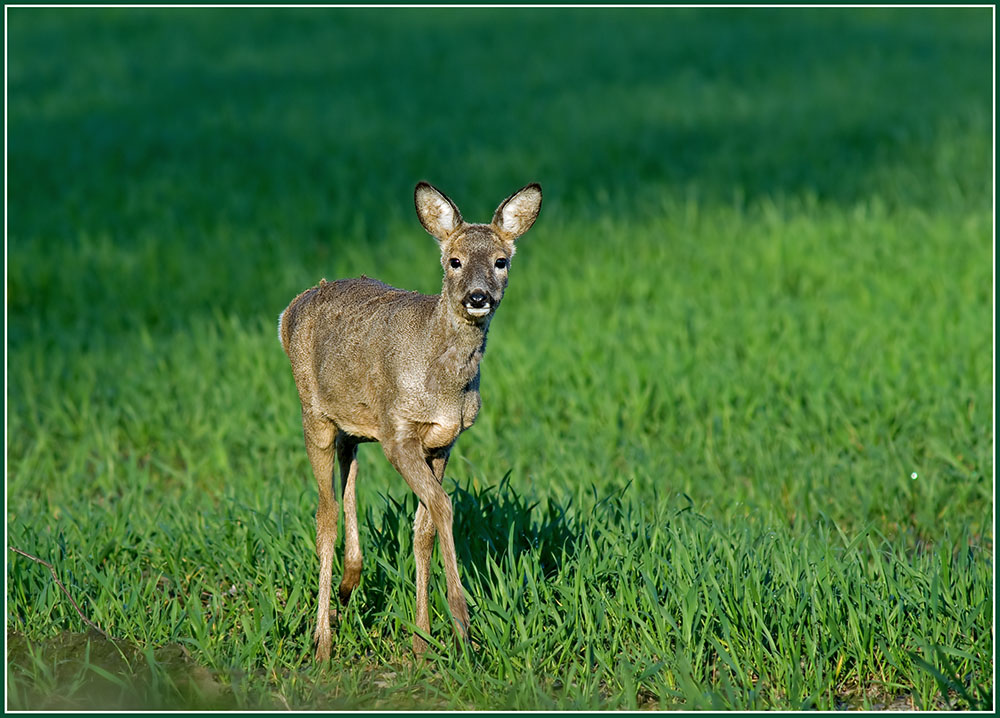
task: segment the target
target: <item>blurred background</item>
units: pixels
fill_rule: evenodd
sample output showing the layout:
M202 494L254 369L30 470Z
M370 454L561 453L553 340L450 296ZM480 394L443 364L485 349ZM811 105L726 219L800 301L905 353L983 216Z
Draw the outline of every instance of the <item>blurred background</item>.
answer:
M468 215L485 219L508 190L536 180L545 186L548 222L627 222L661 213L664 202L690 199L699 206L792 197L847 207L874 196L891 205L966 202L982 208L990 198L990 47L989 11L858 9L452 9L24 9L9 11L9 294L12 349L41 321L46 336L64 336L71 327L172 329L214 306L250 317L279 312L287 294L302 283L296 264L338 274L345 250L380 268L377 252L389 242L406 248L400 225L412 230L411 189L424 177L451 193ZM35 259L57 250L74 281L62 281L52 264Z

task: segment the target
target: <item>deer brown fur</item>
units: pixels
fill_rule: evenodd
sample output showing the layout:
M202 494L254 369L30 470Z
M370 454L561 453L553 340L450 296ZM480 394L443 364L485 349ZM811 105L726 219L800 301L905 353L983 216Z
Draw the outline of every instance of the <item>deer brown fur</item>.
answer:
M300 398L306 449L319 489L316 548L320 563L317 622L314 636L317 661L329 658L331 645L330 614L331 575L339 512L333 485L334 455L339 463L345 518L345 559L338 597L345 604L359 582L362 563L356 511L357 448L361 442L378 441L385 455L420 499L414 522L414 550L416 569L416 627L430 635L427 593L430 557L436 533L446 574L448 603L458 637L468 637L469 616L457 565L451 501L441 485L450 452L460 433L472 425L480 408L479 378L489 325L507 286L510 260L515 251L515 240L532 226L540 210L542 195L538 184L529 184L500 203L490 224L466 223L452 200L424 181L416 186L414 198L419 222L439 241L444 277L440 295L428 295L397 289L365 276L320 284L298 295L280 315L278 336L290 362ZM412 643L417 654L427 648L425 640L415 633Z

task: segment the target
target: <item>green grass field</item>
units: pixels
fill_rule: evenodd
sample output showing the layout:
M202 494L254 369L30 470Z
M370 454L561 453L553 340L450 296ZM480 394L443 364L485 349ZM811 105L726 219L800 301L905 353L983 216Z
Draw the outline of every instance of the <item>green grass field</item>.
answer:
M44 564L7 551L7 707L11 709L750 709L925 708L990 709L994 706L992 9L381 9L44 9L8 8L7 365L7 545L49 562L84 614L114 639L89 630ZM274 325L289 299L320 280L366 274L430 294L441 287L437 247L415 219L411 191L424 178L448 193L471 221L487 221L500 199L531 180L542 183L546 199L537 225L522 241L482 368L483 411L453 452L446 482L456 508L456 537L478 651L453 647L438 552L431 573L432 648L423 662L411 658L415 573L410 548L415 499L375 445L361 448L362 583L336 625L331 663L312 663L317 563L313 539L316 490L302 442L298 397Z

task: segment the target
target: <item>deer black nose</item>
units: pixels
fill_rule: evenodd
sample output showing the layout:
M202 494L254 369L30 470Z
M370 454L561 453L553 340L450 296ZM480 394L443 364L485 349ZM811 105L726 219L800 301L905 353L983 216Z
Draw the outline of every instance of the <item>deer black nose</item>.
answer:
M468 300L469 305L474 308L482 308L491 302L490 301L489 296L483 292L479 291L475 291L469 295Z

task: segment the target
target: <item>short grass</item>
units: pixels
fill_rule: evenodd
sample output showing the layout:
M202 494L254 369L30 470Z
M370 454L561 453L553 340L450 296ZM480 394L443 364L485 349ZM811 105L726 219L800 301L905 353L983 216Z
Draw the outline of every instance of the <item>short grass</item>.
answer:
M6 559L8 709L203 708L321 709L990 708L994 705L991 16L990 9L597 10L94 9L8 9L7 544L51 563L66 589L113 642L88 629L46 567L12 551ZM363 583L338 622L331 664L313 665L315 488L302 443L294 383L275 336L275 318L293 295L321 279L365 274L431 293L440 283L436 249L411 212L416 180L434 181L474 220L485 220L506 193L537 180L547 193L539 224L523 239L483 366L483 413L457 445L446 482L455 502L460 558L478 649L453 647L439 568L432 577L432 651L423 663L412 660L414 499L374 445L362 448Z

